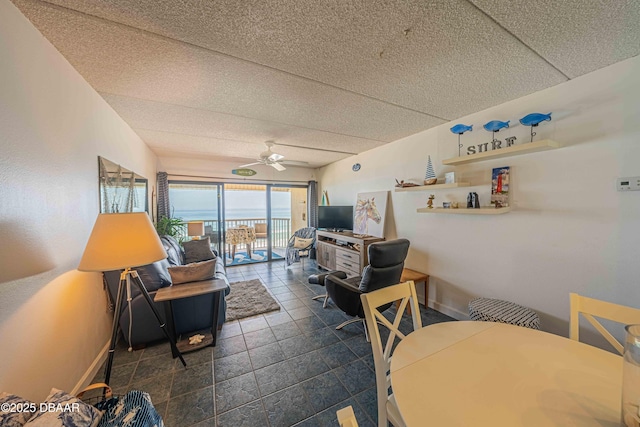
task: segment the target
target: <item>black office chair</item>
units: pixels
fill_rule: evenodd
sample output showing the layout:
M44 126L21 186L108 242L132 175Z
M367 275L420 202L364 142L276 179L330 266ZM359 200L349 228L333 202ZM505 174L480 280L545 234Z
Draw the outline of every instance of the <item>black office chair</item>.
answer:
M410 244L408 239L398 239L391 241L377 242L369 245L368 250L369 265L364 268L361 277L346 279L339 277L335 274L328 274L323 280L329 297L343 312L356 318L344 322L336 327L336 331L351 323L364 321L365 316L360 295L399 283ZM379 308L381 312L389 308L392 304Z

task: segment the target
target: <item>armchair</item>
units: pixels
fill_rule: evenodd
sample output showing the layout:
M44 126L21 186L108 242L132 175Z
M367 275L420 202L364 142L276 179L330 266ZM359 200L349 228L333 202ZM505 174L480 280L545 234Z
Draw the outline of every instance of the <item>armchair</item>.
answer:
M314 227L307 227L296 230L289 240L286 248L285 265L285 269L290 265L296 262L300 261L300 252L306 251L308 252L315 244L316 235Z
M369 265L364 268L362 276L349 279L343 279L334 274L330 274L325 277L324 282L327 292L332 301L346 314L356 318L348 320L337 326L336 331L349 324L360 321L364 321L365 315L360 295L386 287L400 283L404 262L407 255L410 243L407 239L399 239L395 240L372 243L368 248ZM379 308L380 313L389 308L391 303Z

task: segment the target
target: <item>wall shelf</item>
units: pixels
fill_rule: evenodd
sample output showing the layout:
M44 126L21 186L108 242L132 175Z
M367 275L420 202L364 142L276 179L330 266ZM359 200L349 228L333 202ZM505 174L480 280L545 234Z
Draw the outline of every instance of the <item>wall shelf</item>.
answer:
M401 187L396 187L395 190L396 192L419 191L426 191L434 189L444 189L451 188L466 187L470 186L470 182L456 182L458 183L453 183L439 184L418 186L399 188Z
M484 215L494 215L503 214L511 211L511 207L507 207L497 208L493 207L471 208L459 208L455 209L449 208L425 208L416 209L418 213L427 213L450 214L461 214Z
M547 139L544 140L514 145L510 147L487 151L480 153L448 159L442 161L442 165L458 165L512 156L560 148L562 145L552 140Z

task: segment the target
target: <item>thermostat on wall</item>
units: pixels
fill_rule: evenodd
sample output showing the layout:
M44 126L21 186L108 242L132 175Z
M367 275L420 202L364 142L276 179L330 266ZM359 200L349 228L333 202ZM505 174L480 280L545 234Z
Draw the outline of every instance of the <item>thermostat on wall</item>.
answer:
M633 191L640 190L640 175L635 177L626 177L617 179L617 191Z

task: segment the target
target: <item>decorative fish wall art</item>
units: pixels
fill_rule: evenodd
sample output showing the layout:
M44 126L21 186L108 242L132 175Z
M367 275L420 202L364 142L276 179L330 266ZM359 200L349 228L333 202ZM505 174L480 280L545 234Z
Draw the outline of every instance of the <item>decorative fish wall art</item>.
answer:
M487 131L492 133L491 149L494 150L502 148L502 141L496 139L495 134L501 130L510 128L510 120L505 121L493 120L484 124L483 128ZM542 113L530 113L520 119L519 123L525 126L530 126L531 130L531 143L536 134L532 129L538 126L542 122L551 120L551 113L544 114ZM458 139L459 157L461 151L462 145L460 141L460 136L468 131L472 131L473 125L457 124L449 129L451 132L458 135ZM489 150L489 142L467 147L467 155L485 152ZM517 138L515 136L505 137L506 147L512 146Z
M472 131L473 124L469 126L467 125L462 124L458 124L450 128L451 132L458 135L458 144L459 152L458 156L461 156L461 151L462 145L460 141L460 136L466 132L468 131Z
M489 122L484 125L483 126L484 129L491 132L497 132L505 128L509 128L509 125L510 121L503 122L503 121L494 120Z
M533 137L537 134L533 130L533 128L538 126L541 122L546 121L551 121L551 113L546 114L538 113L531 113L520 119L520 123L526 126L531 126L531 137L530 142L533 142Z

